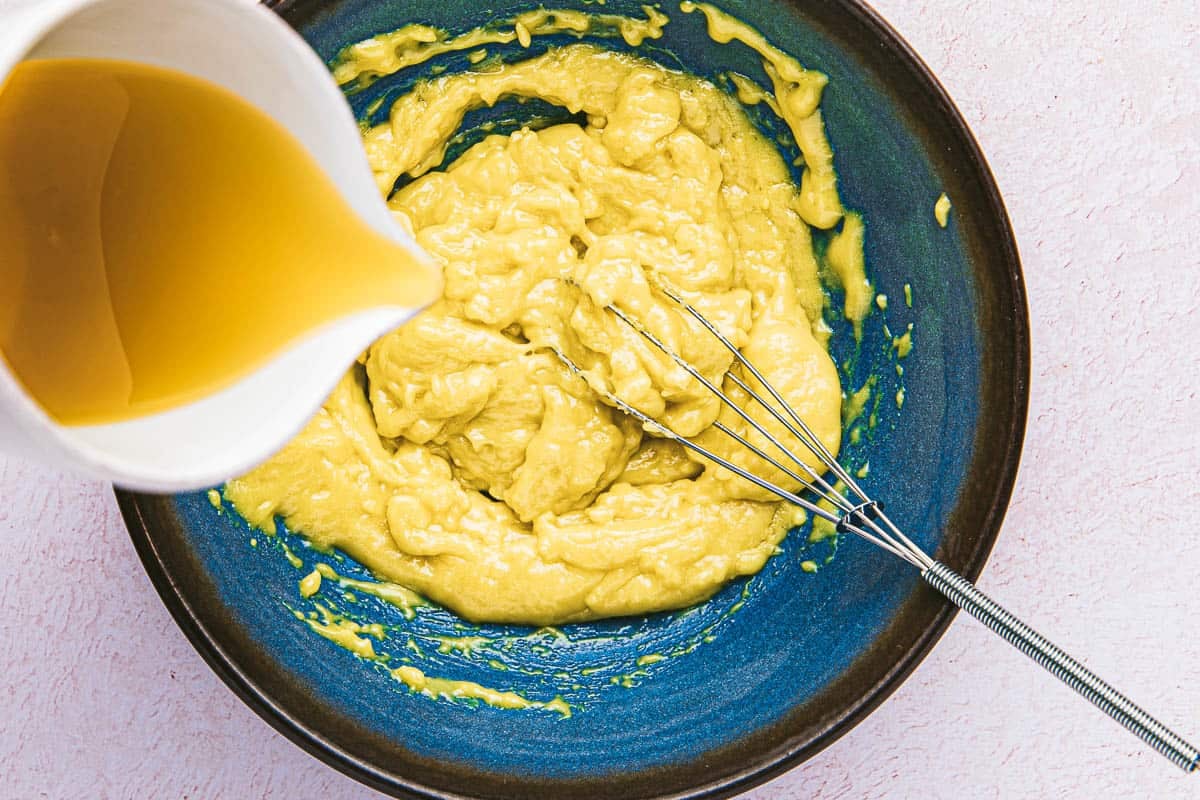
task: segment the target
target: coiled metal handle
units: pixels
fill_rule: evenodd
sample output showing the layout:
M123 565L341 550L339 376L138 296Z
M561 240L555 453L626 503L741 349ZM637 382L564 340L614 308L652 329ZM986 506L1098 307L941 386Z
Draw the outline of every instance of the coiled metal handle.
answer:
M1154 718L1088 669L1006 610L945 564L936 561L921 574L924 580L960 608L970 614L1121 724L1186 772L1195 772L1200 766L1200 751Z

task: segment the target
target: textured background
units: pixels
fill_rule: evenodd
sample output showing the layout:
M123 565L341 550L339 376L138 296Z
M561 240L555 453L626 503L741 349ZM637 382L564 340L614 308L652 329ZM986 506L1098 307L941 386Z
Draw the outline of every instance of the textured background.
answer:
M1033 323L1034 381L1024 461L1005 528L980 584L1153 712L1200 740L1200 638L1197 633L1200 498L1195 473L1200 465L1200 354L1200 258L1193 244L1200 234L1200 17L1194 0L1137 3L1108 0L997 3L954 0L878 0L876 5L939 74L982 142L1009 207L1023 255ZM0 458L0 798L369 798L379 796L315 761L273 731L226 690L179 633L149 585L125 533L109 488ZM755 798L1192 798L1200 796L1200 776L1185 777L969 619L959 618L933 653L884 706L823 754L748 796Z

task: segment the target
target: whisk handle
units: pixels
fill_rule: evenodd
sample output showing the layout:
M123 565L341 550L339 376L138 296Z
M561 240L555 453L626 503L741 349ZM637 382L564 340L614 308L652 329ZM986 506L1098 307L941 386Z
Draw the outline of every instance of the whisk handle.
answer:
M925 581L957 606L973 616L1048 671L1054 675L1186 772L1196 772L1200 766L1200 751L1139 707L1080 663L1010 613L945 564L936 561L921 574Z

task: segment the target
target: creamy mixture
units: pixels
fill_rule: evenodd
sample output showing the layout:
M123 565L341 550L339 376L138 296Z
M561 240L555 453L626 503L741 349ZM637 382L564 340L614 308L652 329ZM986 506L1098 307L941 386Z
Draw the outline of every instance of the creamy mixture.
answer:
M950 211L952 210L952 204L950 198L943 192L936 201L934 211L935 219L942 228L946 228L948 224Z
M659 290L667 285L695 305L754 361L835 454L840 443L842 393L821 317L825 303L810 229L835 227L843 217L818 104L825 79L767 44L756 32L708 7L684 3L683 10L705 12L713 39L742 41L761 52L775 91L751 98L771 105L792 131L808 166L798 188L777 148L751 124L739 102L711 84L636 57L576 43L524 61L429 79L394 104L389 121L365 133L367 151L382 192L404 175L417 177L389 200L396 216L445 269L445 297L412 322L377 342L348 374L306 429L271 461L225 486L226 496L251 523L272 531L276 515L319 547L339 547L386 580L410 588L474 621L551 624L683 607L705 599L733 577L757 572L801 515L739 477L695 460L682 446L615 410L593 386L609 391L680 433L784 486L794 487L712 426L717 420L755 442L759 435L606 308L611 303L635 318L719 385L732 364L731 354ZM510 96L539 98L586 116L586 122L485 138L441 172L435 172L467 111ZM858 322L874 298L862 273L862 223L851 215L830 248L831 274L847 289L846 316ZM351 48L339 69L352 79L389 70L379 60L414 63L402 50L409 38L395 34L385 48L376 39ZM566 371L555 350L585 368L587 380ZM451 50L455 41L424 37L425 44Z

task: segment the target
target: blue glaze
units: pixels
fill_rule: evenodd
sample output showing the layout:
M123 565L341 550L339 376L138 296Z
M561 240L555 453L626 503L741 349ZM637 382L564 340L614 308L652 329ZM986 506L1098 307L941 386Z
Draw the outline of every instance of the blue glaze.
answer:
M919 582L914 569L856 539L840 542L836 559L824 565L831 543L807 544L805 531L794 532L759 576L732 584L695 611L566 627L570 642L529 639L530 629L468 625L442 609L422 609L413 620L359 592L358 604L336 603L344 613L394 626L377 648L401 659L412 636L426 655L413 663L432 676L471 680L545 701L561 694L576 710L569 720L544 710L510 711L414 696L384 670L315 635L288 610L312 608L298 596L296 583L317 559L329 561L340 574L367 577L359 566L305 549L297 536L286 538L307 566L295 571L278 552L279 540L251 531L228 510L218 516L202 492L175 498L187 534L233 616L257 635L258 643L280 666L310 686L314 702L329 704L419 754L509 775L594 776L690 761L763 727L809 701L869 648ZM728 2L722 7L763 30L773 42L831 77L823 104L846 205L866 216L869 275L891 304L868 319L860 354L846 383L854 390L872 373L879 375L879 427L860 446L846 448L845 459L856 466L870 456L870 474L863 482L913 538L931 551L939 544L941 527L958 500L979 411L980 359L974 280L954 219L945 231L933 221L933 204L944 185L924 147L897 105L838 44L778 2ZM398 0L350 0L313 19L302 33L327 60L349 43L417 20L462 32L486 20L470 15L471 2ZM706 37L700 14L684 15L671 4L665 38L638 52L709 77L732 68L763 81L758 58L741 45L716 46ZM486 665L489 658L437 653L433 635L479 635L510 646L496 657L515 667L503 672ZM383 79L351 99L358 113L383 94L395 94L435 63L462 69L466 55L440 57L400 78ZM612 676L633 671L638 655L663 653L698 640L711 625L712 640L688 653L646 666L633 689L611 684ZM916 346L898 380L884 322L898 335L912 322ZM558 114L547 106L509 104L471 114L468 125L525 114ZM833 348L840 364L856 351L848 325L837 321ZM640 4L612 0L586 10L642 16ZM490 2L489 20L530 7L526 2ZM801 572L799 564L808 557L823 565L815 576ZM758 114L756 120L773 134L781 131L778 123ZM892 398L902 383L908 396L901 411ZM330 604L340 596L326 583L320 601ZM904 306L904 283L911 283L915 307ZM583 676L582 669L615 664L626 665Z

